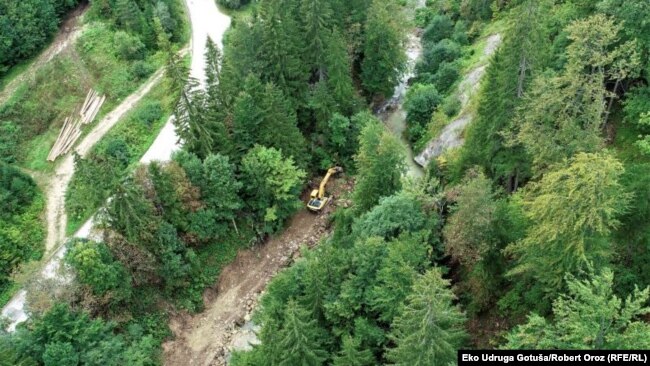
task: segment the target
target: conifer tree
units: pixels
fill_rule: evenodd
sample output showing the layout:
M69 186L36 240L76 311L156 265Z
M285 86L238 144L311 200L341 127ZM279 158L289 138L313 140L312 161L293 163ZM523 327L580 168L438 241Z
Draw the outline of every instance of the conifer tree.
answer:
M493 178L504 182L508 191L515 191L530 175L530 159L521 145L512 145L507 134L513 127L516 110L522 104L524 95L535 75L541 72L549 63L551 52L548 22L552 9L548 0L527 0L514 9L509 17L509 28L503 36L503 42L492 58L484 76L475 119L466 131L467 142L463 151L463 160L467 167L477 164L484 168L487 175Z
M174 122L177 134L187 150L196 154L202 159L214 151L214 140L213 136L215 129L212 124L216 121L208 119L208 115L204 113L206 102L206 96L204 92L199 89L198 82L194 79L190 78L185 86L180 93L180 98L176 106Z
M297 118L295 113L283 92L279 88L272 84L267 84L264 89L260 105L262 109L262 120L257 131L257 137L256 142L262 145L275 148L281 151L285 157L292 157L296 163L301 167L305 167L304 160L302 157L306 156L305 148L306 144L304 138L297 125Z
M110 228L123 236L128 240L134 242L150 240L152 231L155 227L155 221L153 213L153 208L150 202L145 199L144 194L139 186L134 183L132 179L127 179L125 182L117 187L115 193L107 206L104 219L106 223Z
M212 151L217 153L228 154L232 152L232 144L226 122L228 115L228 106L222 92L220 83L221 75L221 52L216 44L208 37L205 56L206 64L206 84L205 93L206 97L204 114L209 123L212 140Z
M327 72L327 85L333 99L336 103L338 112L348 116L355 112L358 103L351 74L352 71L350 58L345 40L339 31L335 29L328 38L326 42L326 50L324 60Z
M355 163L357 170L357 183L352 197L359 213L365 212L377 204L382 197L390 196L401 188L401 177L406 171L404 147L398 139L386 131L379 121L373 118L362 130L359 141L359 151L355 157Z
M142 31L142 26L143 20L141 11L137 4L132 0L117 0L115 4L115 13L118 21L121 26L127 30L137 34Z
M445 241L445 251L462 264L470 268L482 259L487 252L492 246L492 229L495 218L496 204L491 186L492 182L485 177L480 171L470 170L467 174L463 184L459 187L455 205L443 230Z
M262 107L263 97L262 93L264 88L258 77L250 73L246 78L244 84L243 89L234 101L233 116L233 140L235 153L240 156L246 153L258 140L258 132L260 127L263 122L264 112Z
M323 81L325 77L325 61L327 42L331 27L331 19L332 15L329 2L324 0L313 0L311 1L305 1L301 2L300 9L301 18L303 23L303 33L304 37L307 41L307 47L304 53L306 62L317 72L319 80Z
M237 212L243 205L238 194L243 185L236 179L233 166L227 157L219 154L214 155L210 155L203 161L203 183L201 187L202 198L206 205L215 212L215 217L217 221L213 225L222 227L221 232L225 232L225 226L230 222L234 220Z
M334 359L333 366L368 366L375 365L376 361L371 351L370 350L361 348L361 340L352 336L348 335L343 338L341 350L337 356Z
M259 29L261 38L255 41L257 47L256 54L258 58L259 70L262 81L272 83L282 90L290 100L293 107L296 108L304 104L307 94L306 88L309 77L308 65L303 62L301 56L305 50L304 35L300 34L300 29L294 15L294 7L291 1L284 0L265 1L260 4L259 11L259 18L256 25Z
M393 88L397 85L406 65L406 57L403 51L403 45L405 40L400 13L393 0L374 0L368 12L368 17L365 25L364 56L361 67L362 71L361 76L363 87L369 99L375 96L386 98L392 96Z
M279 335L279 366L293 366L297 365L312 366L316 366L324 364L327 354L323 347L322 343L325 338L324 332L310 316L309 312L301 308L297 302L290 300L286 306L283 325Z
M567 277L567 293L557 298L553 303L553 320L549 321L534 313L529 315L528 322L513 329L507 336L506 349L647 349L650 345L650 326L640 319L650 312L647 303L650 293L649 287L642 290L637 289L624 300L614 294L613 272L609 268L605 268L598 274L591 271L586 279L580 280L572 276Z
M465 336L464 326L465 316L458 307L454 305L455 297L449 287L450 281L443 279L440 268L434 268L419 277L413 286L412 293L408 296L404 311L396 318L391 327L390 338L395 342L396 346L387 350L386 357L393 365L416 366L426 366L447 365L456 361L456 351L462 346Z
M517 265L509 275L523 275L536 280L552 295L562 286L563 279L566 273L574 274L588 263L602 264L611 254L611 247L606 237L620 224L618 218L626 209L631 197L618 182L624 170L620 162L607 153L593 154L580 153L562 168L546 174L539 182L531 185L524 196L525 213L531 223L525 238L507 248L508 252L514 254L517 260Z

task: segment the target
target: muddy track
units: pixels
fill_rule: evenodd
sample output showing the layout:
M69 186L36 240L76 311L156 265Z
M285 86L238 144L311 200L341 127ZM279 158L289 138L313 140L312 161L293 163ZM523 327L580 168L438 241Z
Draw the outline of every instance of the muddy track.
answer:
M328 220L329 215L340 202L334 201L325 212L318 215L302 210L292 218L288 226L282 233L263 244L239 252L235 260L223 269L216 285L204 293L206 308L202 313L193 315L183 312L172 315L170 325L174 335L174 340L163 343L165 366L217 366L225 364L225 360L233 341L233 335L237 332L237 328L247 321L260 294L275 274L292 263L299 254L301 246L313 247L329 234ZM339 179L331 183L333 192L344 192L352 189L345 180Z

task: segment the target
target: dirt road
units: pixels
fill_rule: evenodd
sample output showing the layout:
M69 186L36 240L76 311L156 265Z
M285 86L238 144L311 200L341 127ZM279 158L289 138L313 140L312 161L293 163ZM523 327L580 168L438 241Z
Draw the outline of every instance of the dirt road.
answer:
M46 253L50 253L57 245L62 243L66 237L67 216L65 210L65 193L74 172L74 159L72 154L67 154L57 166L46 191L47 202L46 209L46 219L48 227L46 242ZM100 141L107 132L129 111L149 92L154 85L160 81L163 75L162 69L157 72L143 85L97 123L93 128L78 144L74 150L82 157L87 155L95 144Z
M73 45L82 33L83 29L80 23L80 18L84 15L88 8L88 4L84 3L78 7L69 15L64 19L59 31L52 42L37 58L26 70L16 77L3 88L0 91L0 105L4 104L15 91L20 84L24 81L34 77L37 70L42 66L53 59L57 55L70 46Z
M329 233L328 222L329 215L339 202L335 200L324 213L317 215L303 210L293 217L288 226L280 235L269 240L265 243L248 250L240 251L234 261L224 268L215 287L207 290L204 295L206 309L200 314L192 315L182 312L172 316L170 326L176 339L167 342L163 345L165 366L214 366L225 365L225 358L233 341L233 336L239 326L248 320L259 295L276 273L289 265L299 254L299 250L302 245L313 246ZM337 198L340 192L348 191L352 189L344 179L338 179L332 183L331 189Z

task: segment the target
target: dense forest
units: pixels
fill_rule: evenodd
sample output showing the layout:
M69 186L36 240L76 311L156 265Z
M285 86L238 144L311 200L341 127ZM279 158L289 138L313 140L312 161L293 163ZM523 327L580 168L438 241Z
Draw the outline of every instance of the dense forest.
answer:
M33 56L38 53L57 30L62 18L68 10L77 5L78 0L34 0L20 1L2 0L0 4L0 76L7 72L12 66Z
M259 336L262 343L249 352L235 354L234 365L330 364L339 365L425 365L454 363L457 349L471 346L528 349L642 349L650 347L647 303L649 295L646 262L649 254L648 199L647 116L648 39L645 19L650 13L650 6L645 1L521 1L504 2L432 1L416 18L423 28L423 56L416 68L415 84L407 94L408 138L414 144L429 130L458 113L450 88L455 84L464 43L471 42L485 22L504 21L503 42L488 67L475 108L477 117L467 130L464 147L450 151L429 165L427 177L421 181L393 179L384 172L400 172L400 149L387 153L387 143L378 143L382 131L367 125L360 134L360 147L354 159L357 183L350 208L340 209L334 217L335 234L272 281L253 320L262 326Z
M204 292L240 248L261 244L301 208L306 179L337 163L355 180L348 204L331 214L332 233L270 281L252 321L260 326L258 346L232 355L232 365L421 365L454 364L458 348L579 349L650 349L650 326L647 322L650 279L645 268L650 255L650 119L649 4L644 0L433 0L409 19L410 2L379 0L263 0L247 5L250 15L235 20L221 50L208 39L205 89L188 76L187 64L169 45L170 37L155 37L156 47L166 52L166 93L175 96L176 129L185 146L170 162L140 166L130 176L109 186L113 196L98 215L105 231L102 242L71 240L65 259L67 274L76 278L56 290L43 284L31 304L32 318L13 333L0 336L0 364L41 365L160 365L162 341L171 335L166 321L169 307L201 311ZM406 148L371 111L392 94L408 65L404 50L408 32L416 26L422 33L422 51L406 100L408 142L418 149L461 110L456 89L475 44L495 22L503 40L486 69L479 93L470 105L476 115L464 134L465 144L430 162L422 178L407 177ZM14 210L39 200L32 181L18 171L5 170L15 178L1 179L0 204ZM124 159L124 149L114 143L103 150L113 165ZM146 42L144 15L128 26ZM95 1L94 12L115 8L110 1ZM237 1L218 1L234 9L247 4Z

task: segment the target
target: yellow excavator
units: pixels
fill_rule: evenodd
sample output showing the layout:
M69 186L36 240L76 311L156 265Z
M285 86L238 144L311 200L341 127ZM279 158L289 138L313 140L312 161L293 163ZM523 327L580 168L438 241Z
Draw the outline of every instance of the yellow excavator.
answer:
M338 173L342 172L344 170L340 167L333 167L328 169L327 173L321 182L318 190L312 190L307 206L308 209L315 212L320 212L326 205L331 199L331 197L326 196L325 188L331 176Z

